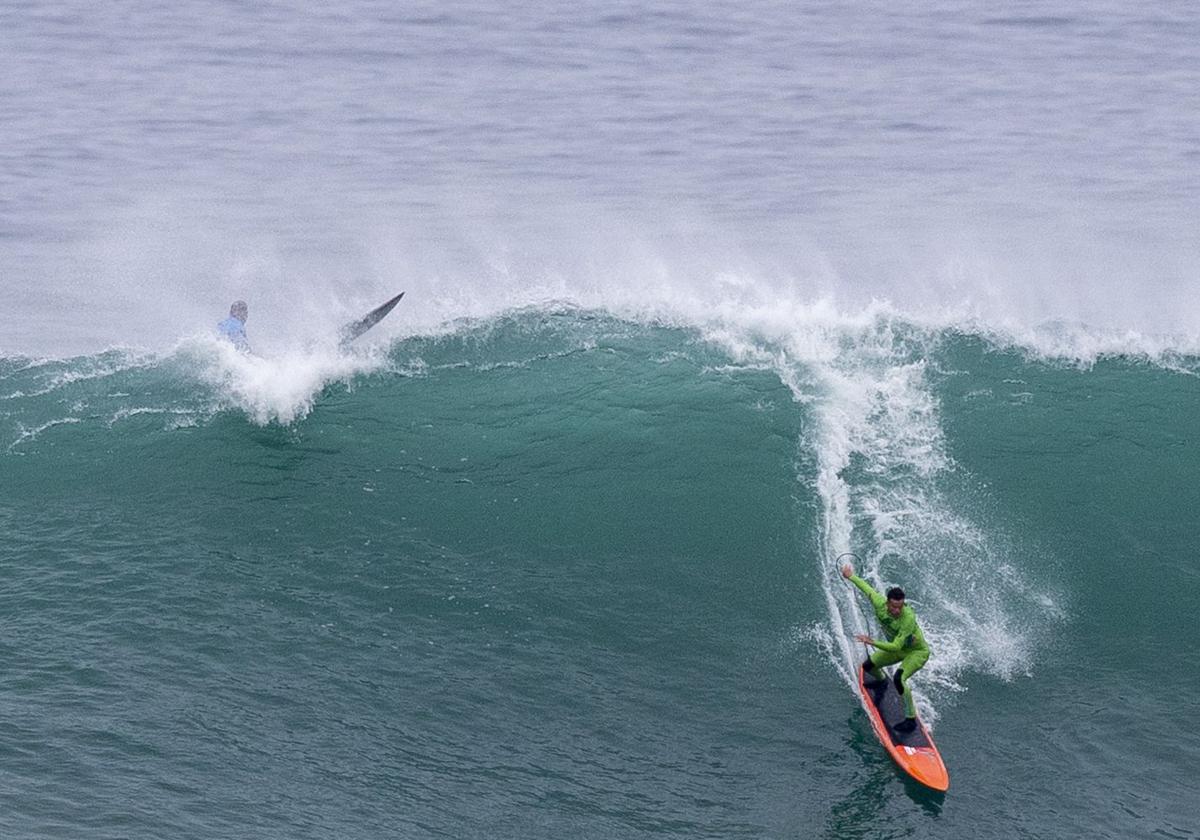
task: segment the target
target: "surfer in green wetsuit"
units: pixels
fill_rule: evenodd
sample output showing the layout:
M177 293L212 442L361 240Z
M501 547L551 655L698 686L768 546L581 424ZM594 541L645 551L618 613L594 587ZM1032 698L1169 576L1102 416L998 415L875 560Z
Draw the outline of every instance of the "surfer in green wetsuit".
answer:
M918 623L913 609L905 603L905 593L898 587L889 588L886 598L871 587L866 581L854 574L853 568L847 563L842 568L841 573L870 599L877 618L887 638L885 642L860 634L855 637L857 641L875 648L863 664L864 673L878 683L887 678L881 667L897 663L901 663L894 676L895 686L905 701L906 719L895 727L899 732L911 732L916 726L916 708L907 682L927 662L930 652Z

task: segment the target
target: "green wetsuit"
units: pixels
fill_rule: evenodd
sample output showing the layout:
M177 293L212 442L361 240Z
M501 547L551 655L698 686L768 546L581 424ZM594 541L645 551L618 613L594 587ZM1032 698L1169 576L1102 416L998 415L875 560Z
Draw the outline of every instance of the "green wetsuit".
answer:
M899 616L894 617L887 611L887 598L876 591L865 581L854 574L848 579L869 598L874 608L875 614L887 637L887 641L871 640L875 650L868 656L872 664L872 677L887 678L879 668L901 662L897 683L903 696L908 717L916 717L915 704L907 682L928 660L930 652L916 618L915 612L909 604L904 605Z

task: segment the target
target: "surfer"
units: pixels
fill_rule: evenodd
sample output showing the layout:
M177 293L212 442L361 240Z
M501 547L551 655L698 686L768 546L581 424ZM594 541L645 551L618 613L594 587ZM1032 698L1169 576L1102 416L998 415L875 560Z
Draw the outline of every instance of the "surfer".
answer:
M887 679L883 666L901 663L894 676L895 687L904 699L906 718L894 727L898 732L910 732L915 729L917 716L914 700L908 684L914 674L927 662L930 652L916 618L915 611L905 603L905 594L900 587L889 588L886 598L855 574L851 565L847 562L840 572L870 599L877 618L887 637L886 641L876 640L862 634L856 635L856 640L875 649L863 664L864 676L869 675L877 686Z
M233 344L237 350L248 353L250 349L244 326L248 316L248 307L244 301L238 300L232 304L227 318L218 323L217 328L219 335Z

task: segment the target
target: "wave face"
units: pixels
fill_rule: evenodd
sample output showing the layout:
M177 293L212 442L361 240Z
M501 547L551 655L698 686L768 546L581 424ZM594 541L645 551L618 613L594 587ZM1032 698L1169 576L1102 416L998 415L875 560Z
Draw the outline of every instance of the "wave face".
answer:
M22 838L841 838L1197 837L1200 742L1188 720L1200 582L1192 535L1200 485L1195 440L1200 364L1200 16L1186 3L858 3L740 0L503 4L478 0L113 4L65 1L0 5L0 706L0 836ZM907 787L875 741L850 683L870 618L836 570L847 552L871 581L908 590L934 651L915 688L953 778L944 802ZM401 306L346 354L331 349L337 328L404 290ZM253 356L237 354L210 335L234 299L247 301Z
M790 835L800 814L816 814L831 835L884 818L908 794L872 738L849 687L865 615L836 571L835 556L854 551L864 577L908 590L935 653L918 680L919 701L967 798L975 782L1020 763L1028 806L995 834L1066 830L1081 819L1054 806L1072 777L1098 781L1069 789L1107 829L1135 830L1148 817L1145 802L1182 814L1194 807L1181 781L1200 748L1172 730L1178 652L1149 640L1185 622L1199 589L1187 531L1200 464L1188 443L1200 397L1186 355L1164 363L1124 356L1070 363L957 330L926 329L878 309L843 318L821 310L783 331L774 320L675 324L559 305L471 320L348 357L311 349L273 359L244 357L211 340L187 340L163 355L113 352L54 361L9 357L0 364L0 500L7 609L5 701L13 732L7 825L29 837L56 825L91 825L99 836L201 836L251 825L264 837L312 833L553 836L574 825L595 836ZM952 835L976 820L928 802L898 821ZM1134 772L1114 792L1110 756ZM57 802L54 820L31 809L49 795Z

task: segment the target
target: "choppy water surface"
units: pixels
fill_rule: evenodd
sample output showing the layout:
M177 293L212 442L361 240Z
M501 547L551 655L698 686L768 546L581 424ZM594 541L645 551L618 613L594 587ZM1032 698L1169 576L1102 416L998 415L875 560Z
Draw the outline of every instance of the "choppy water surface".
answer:
M166 9L62 3L0 6L0 526L2 826L13 837L1064 837L1196 837L1200 818L1190 780L1200 749L1180 703L1179 658L1199 641L1188 619L1200 588L1191 532L1200 474L1192 433L1197 412L1197 16L1183 6L917 4L551 4L528 10L466 4L187 4ZM935 654L917 680L919 703L950 768L952 791L937 798L906 783L877 744L850 684L865 619L831 560L850 550L868 578L908 589ZM335 327L403 289L403 304L349 354L332 347ZM250 302L250 356L215 341L210 331L235 297Z

